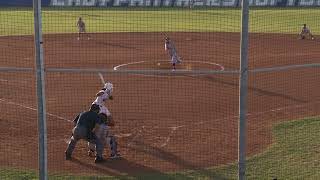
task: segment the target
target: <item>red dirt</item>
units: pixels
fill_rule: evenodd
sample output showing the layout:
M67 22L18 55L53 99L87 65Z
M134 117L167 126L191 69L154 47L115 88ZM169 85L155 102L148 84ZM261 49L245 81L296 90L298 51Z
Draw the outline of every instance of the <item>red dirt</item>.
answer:
M87 174L105 174L112 175L123 174L134 175L138 173L164 172L191 169L197 169L235 162L237 158L237 146L238 76L228 74L193 76L149 76L129 74L104 74L105 78L114 83L114 100L107 105L118 123L114 130L114 134L126 136L118 138L123 159L97 165L93 163L93 159L86 156L86 147L84 142L79 143L73 155L74 161L64 161L64 151L67 145L65 140L69 138L72 126L69 121L79 112L87 109L101 85L98 75L91 73L59 73L47 72L46 77L46 90L48 135L48 164L50 173ZM250 74L248 122L248 156L260 153L272 143L271 128L274 123L309 116L318 115L320 111L320 84L316 83L320 74L319 68L305 68L276 72ZM44 36L45 60L46 68L103 68L110 69L117 65L140 61L144 63L120 67L124 69L163 69L170 68L170 64L163 62L168 59L164 47L162 35L157 33L106 33L91 35L91 40L76 40L76 35L48 35ZM37 169L37 114L34 108L36 107L35 78L33 72L9 73L2 72L0 82L1 86L0 101L1 114L0 121L1 144L0 163L2 167L14 167L22 169ZM236 70L239 66L239 33L170 33L170 37L174 40L178 50L184 61L178 68L183 69L219 69L219 67L207 63L217 63L229 70ZM299 40L293 35L271 34L250 34L250 69L295 64L317 63L320 53L318 49L319 41ZM0 37L1 66L18 67L34 67L33 37ZM190 62L199 60L205 63ZM109 150L105 150L107 156Z

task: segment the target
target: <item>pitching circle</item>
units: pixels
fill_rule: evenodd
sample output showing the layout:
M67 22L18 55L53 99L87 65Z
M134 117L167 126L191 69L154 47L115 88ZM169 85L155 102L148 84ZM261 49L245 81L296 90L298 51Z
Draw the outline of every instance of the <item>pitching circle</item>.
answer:
M158 70L170 70L172 67L170 62L168 61L161 60L159 61L149 61L151 62L143 61L139 61L121 64L114 66L113 70L116 71L122 69L129 69ZM203 61L194 61L190 60L192 61L184 61L180 64L177 65L177 69L180 70L185 70L190 71L195 70L208 70L223 71L225 70L224 66L221 65L213 62ZM167 76L169 75L158 74L160 75L150 74L143 74L137 73L137 75L150 76ZM197 74L199 75L195 75L195 76L199 76L202 74Z

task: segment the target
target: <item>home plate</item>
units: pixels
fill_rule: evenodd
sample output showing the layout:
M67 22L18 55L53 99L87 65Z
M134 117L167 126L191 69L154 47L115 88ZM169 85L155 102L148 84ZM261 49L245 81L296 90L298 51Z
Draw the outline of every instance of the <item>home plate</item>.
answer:
M122 133L114 135L118 138L123 138L132 136L132 134L130 133Z

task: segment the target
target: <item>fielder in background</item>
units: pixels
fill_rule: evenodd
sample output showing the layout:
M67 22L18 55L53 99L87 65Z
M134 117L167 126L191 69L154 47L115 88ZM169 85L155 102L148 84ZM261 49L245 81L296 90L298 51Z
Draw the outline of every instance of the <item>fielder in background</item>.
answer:
M76 25L77 25L78 29L78 38L76 39L80 40L81 34L86 34L86 29L85 24L81 17L79 17L79 18ZM87 39L90 40L90 37L91 36L87 35Z
M110 147L111 151L110 158L112 159L121 157L120 156L118 152L117 146L118 144L115 136L111 133L110 128L110 127L114 127L115 123L110 112L106 106L105 107L105 102L110 99L111 101L113 98L112 94L113 88L113 84L109 82L107 82L101 90L96 94L96 98L92 104L96 104L100 107L99 116L102 119L103 123L95 132L96 136L101 139L104 145L108 144ZM94 156L95 152L96 149L95 144L89 142L88 145L89 148L88 153L89 156Z
M96 145L96 154L95 163L103 162L104 161L103 156L103 151L104 147L102 141L97 137L93 131L95 128L99 128L103 123L101 119L98 115L98 114L100 110L99 106L95 104L91 105L90 110L85 112L80 113L74 120L75 127L73 129L71 138L67 148L65 152L65 156L66 160L71 160L71 156L74 150L77 143L80 139L83 139Z
M314 36L312 35L311 30L306 26L308 25L304 24L300 33L301 34L299 34L301 39L305 39L308 35L312 40L314 40Z
M165 51L167 51L170 57L173 69L171 70L175 71L176 69L176 64L180 64L181 62L181 61L180 57L179 57L174 44L172 40L169 39L169 37L166 37L165 40Z

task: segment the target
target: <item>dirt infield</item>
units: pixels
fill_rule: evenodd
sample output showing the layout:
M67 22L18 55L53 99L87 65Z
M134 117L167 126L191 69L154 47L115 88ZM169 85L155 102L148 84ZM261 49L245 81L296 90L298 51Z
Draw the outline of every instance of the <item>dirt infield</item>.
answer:
M104 74L105 79L114 82L114 100L106 103L118 124L112 131L118 138L123 159L96 165L91 158L86 155L86 147L84 142L79 143L71 161L64 161L64 153L66 142L70 136L72 125L71 121L76 114L88 108L101 84L99 75L91 73L61 73L47 72L46 77L46 85L49 173L87 174L132 175L143 172L157 173L190 169L200 169L235 162L237 158L238 74L223 74L190 76L121 74ZM320 74L319 68L304 68L291 70L250 74L248 122L248 156L260 153L272 143L271 126L276 122L309 116L318 115L320 111L320 83L315 83ZM163 36L159 33L107 33L103 34L91 34L91 40L84 38L78 41L75 34L45 35L44 42L46 68L78 68L139 69L146 70L171 68L164 47ZM2 167L14 167L24 169L37 169L37 124L35 80L32 72L15 73L3 71L0 75L1 92L0 97L1 114L0 119L1 145L7 148L0 148L0 163ZM183 62L177 69L202 70L236 70L239 66L239 33L172 33L168 35L174 40ZM297 64L319 63L320 52L318 48L320 41L299 40L293 35L271 34L250 34L249 69ZM10 67L34 67L33 37L0 37L0 45L4 55L0 57L1 66ZM109 152L105 150L107 156Z

